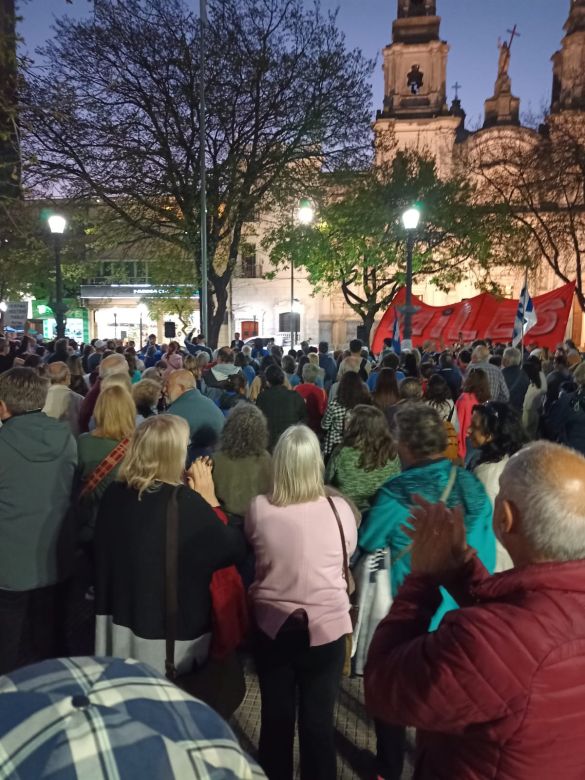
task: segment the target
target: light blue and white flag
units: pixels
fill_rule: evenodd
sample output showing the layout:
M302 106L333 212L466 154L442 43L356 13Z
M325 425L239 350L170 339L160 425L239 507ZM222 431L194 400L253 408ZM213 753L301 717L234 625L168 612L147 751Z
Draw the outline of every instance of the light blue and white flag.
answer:
M514 325L513 341L512 341L514 348L518 345L526 334L537 324L538 320L536 311L534 307L533 302L529 294L527 284L522 289Z
M395 308L395 316L392 335L392 348L395 353L399 355L401 354L401 346L400 329L400 325L398 316L398 312Z

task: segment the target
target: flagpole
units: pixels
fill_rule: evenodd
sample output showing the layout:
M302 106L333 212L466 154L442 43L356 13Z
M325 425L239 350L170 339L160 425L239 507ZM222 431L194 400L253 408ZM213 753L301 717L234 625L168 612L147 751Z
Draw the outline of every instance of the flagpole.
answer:
M524 347L525 327L523 322L522 327L521 350L521 355L522 363L524 363ZM528 266L525 267L524 285L523 290L527 292L528 274Z

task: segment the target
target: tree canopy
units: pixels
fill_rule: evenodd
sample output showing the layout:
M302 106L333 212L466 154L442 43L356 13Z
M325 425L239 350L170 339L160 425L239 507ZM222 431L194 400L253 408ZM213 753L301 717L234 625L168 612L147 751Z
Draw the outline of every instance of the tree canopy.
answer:
M100 0L90 20L59 19L53 39L42 52L44 65L29 68L21 105L27 182L39 194L57 191L73 198L97 197L125 227L183 250L194 262L193 282L198 283L200 268L200 214L199 77L200 25L183 0ZM244 224L254 220L257 210L304 194L320 171L362 167L370 156L371 63L347 46L333 14L324 15L317 4L308 8L302 0L209 0L206 79L207 127L205 154L207 170L210 305L210 343L215 343L225 314L229 281L235 268Z
M530 268L537 268L543 260L563 283L576 281L576 294L581 307L585 311L584 273L585 269L585 129L582 112L565 112L546 117L539 134L527 131L521 137L492 144L482 144L481 136L469 155L468 169L476 178L482 189L484 198L500 205L524 231Z
M472 274L481 288L495 289L491 271L497 265L516 264L522 256L520 235L502 209L488 208L478 203L476 191L467 179L455 177L445 180L438 177L434 159L412 151L397 152L391 164L350 179L330 179L323 184L316 225L306 228L289 220L268 235L264 242L276 266L293 264L306 269L316 290L341 288L346 302L360 317L369 334L377 314L389 306L398 290L405 282L406 234L401 221L402 212L416 203L422 211L421 224L417 233L413 261L414 280L425 278L445 290Z

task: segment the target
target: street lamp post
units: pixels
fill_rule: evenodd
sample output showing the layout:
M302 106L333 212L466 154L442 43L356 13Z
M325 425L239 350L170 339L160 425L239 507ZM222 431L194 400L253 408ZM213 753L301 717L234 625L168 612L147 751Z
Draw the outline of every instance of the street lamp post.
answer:
M53 215L48 218L49 228L54 239L55 255L55 300L52 307L56 322L56 332L57 338L64 338L65 334L65 315L67 308L63 300L63 289L61 259L61 244L62 236L66 228L67 223L65 218L59 215Z
M207 176L205 152L206 148L206 97L205 93L206 61L207 6L206 0L200 0L200 31L201 37L200 46L199 102L200 114L199 118L200 142L200 223L201 257L200 267L201 277L200 318L201 322L200 329L207 339L209 337L208 300L208 247L207 224L207 194L206 187Z
M299 202L296 214L298 222L305 227L313 223L315 215L315 209L311 202L308 198L302 198ZM294 349L295 334L294 323L294 260L291 255L291 279L290 302L290 323L291 349Z
M415 239L415 234L419 224L420 218L420 210L414 207L406 210L402 216L403 225L407 233L406 282L405 304L403 308L404 319L403 332L403 343L405 348L412 348L412 317L415 312L412 302L413 266L413 254Z

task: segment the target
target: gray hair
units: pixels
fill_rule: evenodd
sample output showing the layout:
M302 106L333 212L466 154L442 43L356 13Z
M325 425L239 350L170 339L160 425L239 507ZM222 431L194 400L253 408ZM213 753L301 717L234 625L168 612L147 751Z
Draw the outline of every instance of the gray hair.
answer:
M436 409L423 403L407 403L400 406L395 417L398 442L408 448L415 458L422 459L443 453L447 449L448 439L443 420Z
M421 401L423 396L422 386L419 380L413 377L407 377L401 381L399 387L399 395L402 400L411 401Z
M15 416L32 411L40 410L45 406L49 385L48 380L37 373L34 369L25 367L16 367L0 374L0 401L4 402L10 414Z
M131 387L131 393L136 406L147 405L151 407L156 405L160 397L162 387L160 381L147 378L143 378Z
M99 376L101 380L116 374L128 374L128 364L124 356L125 355L118 354L117 352L102 359L99 365Z
M583 493L583 477L585 473L585 458L575 451L550 442L538 441L527 446L511 458L500 477L500 497L513 503L521 513L523 533L535 552L549 559L560 561L585 560L585 505ZM562 478L568 474L575 477L576 490L567 491L567 482Z
M71 377L71 373L69 368L65 362L59 361L55 361L55 362L48 364L47 371L51 384L69 384Z
M310 362L305 364L302 370L302 377L305 382L314 384L319 376L320 374L320 368L316 365Z
M162 384L162 380L160 371L156 367L151 367L144 370L142 374L142 379L146 379L158 382L160 384Z
M520 350L513 347L509 347L504 350L502 361L505 367L512 366L519 366L522 361L522 356Z
M482 345L478 345L472 352L472 362L483 362L489 360L490 352L487 346Z
M227 418L221 435L219 449L229 457L236 459L252 456L258 456L268 449L268 430L266 418L260 410L251 403L241 402L234 407Z

